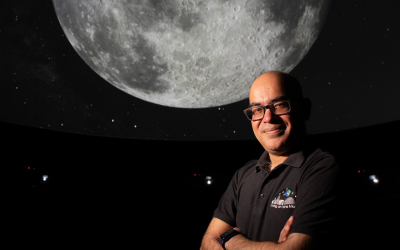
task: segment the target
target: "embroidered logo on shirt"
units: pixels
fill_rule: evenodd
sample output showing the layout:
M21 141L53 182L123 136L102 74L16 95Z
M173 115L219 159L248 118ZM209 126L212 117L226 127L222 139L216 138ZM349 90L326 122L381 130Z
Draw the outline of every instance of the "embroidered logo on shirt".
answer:
M276 208L295 208L296 194L296 193L289 188L285 188L287 189L283 190L280 192L278 194L271 203L271 205L269 206Z

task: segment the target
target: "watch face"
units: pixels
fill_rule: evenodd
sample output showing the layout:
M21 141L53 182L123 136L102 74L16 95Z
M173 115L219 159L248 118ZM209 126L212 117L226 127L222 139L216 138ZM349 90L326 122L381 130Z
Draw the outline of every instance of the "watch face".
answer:
M223 240L224 239L234 231L233 229L230 229L224 233L220 236Z

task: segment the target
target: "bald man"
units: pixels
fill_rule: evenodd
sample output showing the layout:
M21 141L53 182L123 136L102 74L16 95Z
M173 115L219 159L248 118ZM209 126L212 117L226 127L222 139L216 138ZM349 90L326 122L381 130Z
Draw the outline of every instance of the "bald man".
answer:
M307 138L305 121L309 118L311 106L310 100L303 98L300 84L293 76L280 72L273 71L262 74L254 81L249 94L249 107L243 112L250 121L255 136L265 150L260 159L251 161L237 171L223 196L203 238L201 250L214 249L306 249L327 238L337 219L337 198L338 168L334 156L314 146Z

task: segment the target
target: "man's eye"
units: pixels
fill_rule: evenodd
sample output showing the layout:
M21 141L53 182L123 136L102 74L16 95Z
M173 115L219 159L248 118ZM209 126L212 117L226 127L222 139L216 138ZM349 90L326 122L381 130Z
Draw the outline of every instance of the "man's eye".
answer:
M276 103L275 102L274 107L277 108L287 107L287 103L285 102L278 102L280 103Z

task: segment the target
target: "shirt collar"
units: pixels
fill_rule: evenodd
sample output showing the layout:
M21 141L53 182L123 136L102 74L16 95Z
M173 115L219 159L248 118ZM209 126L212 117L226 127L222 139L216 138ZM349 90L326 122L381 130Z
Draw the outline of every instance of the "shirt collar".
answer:
M295 152L288 157L283 163L284 164L290 166L297 167L295 168L300 168L305 159L305 155L303 150L298 150L300 151Z
M305 142L301 148L302 149L297 150L291 154L289 156L282 164L293 167L300 168L305 160L307 148L310 146L308 142ZM257 171L268 165L270 161L269 155L270 154L266 151L265 150L259 159L256 165Z

